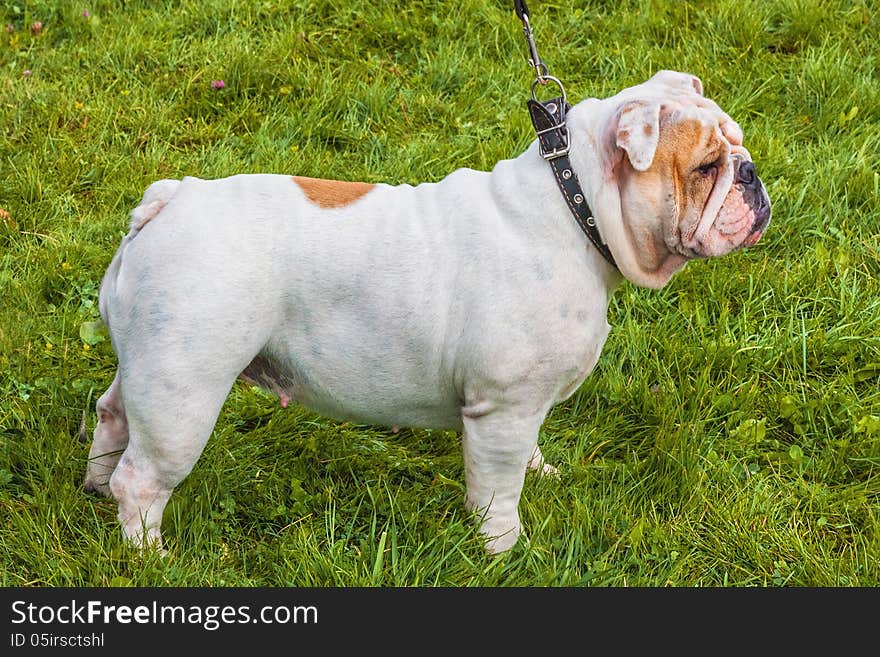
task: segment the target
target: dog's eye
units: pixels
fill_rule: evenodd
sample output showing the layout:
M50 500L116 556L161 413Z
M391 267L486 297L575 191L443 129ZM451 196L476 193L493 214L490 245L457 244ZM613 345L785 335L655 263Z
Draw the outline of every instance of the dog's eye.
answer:
M705 177L713 175L716 172L720 165L720 159L717 159L710 162L702 164L695 169L695 172Z

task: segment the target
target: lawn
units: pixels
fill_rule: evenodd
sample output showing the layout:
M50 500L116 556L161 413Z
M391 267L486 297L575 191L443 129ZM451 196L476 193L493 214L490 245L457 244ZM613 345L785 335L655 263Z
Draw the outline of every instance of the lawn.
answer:
M774 205L774 221L758 246L717 260L693 262L660 291L621 285L609 309L611 332L597 368L572 398L554 408L541 430L541 446L560 478L527 478L521 505L526 538L507 554L488 556L465 505L459 437L451 432L379 428L332 421L237 382L200 461L171 499L162 525L169 555L140 554L123 544L113 502L84 495L81 487L98 398L114 377L116 359L97 321L99 281L146 186L160 178L266 172L396 183L437 180L459 167L486 169L523 151L534 137L525 107L532 78L520 25L508 2L401 0L374 3L96 0L86 2L0 0L0 176L0 585L83 586L868 586L880 586L880 30L876 1L749 0L529 3L539 50L572 99L609 95L668 67L700 76L707 93L738 121Z

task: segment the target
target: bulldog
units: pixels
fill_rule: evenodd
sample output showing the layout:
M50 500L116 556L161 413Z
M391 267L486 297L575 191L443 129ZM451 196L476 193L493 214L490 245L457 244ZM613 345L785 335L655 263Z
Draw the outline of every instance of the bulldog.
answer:
M119 362L114 380L96 405L98 419L85 476L85 489L115 497L124 534L134 545L161 547L160 524L170 494L195 466L234 382L240 378L277 394L283 407L294 401L329 417L367 424L461 431L468 507L475 511L489 553L510 549L522 533L518 505L527 469L552 474L537 445L539 430L550 408L573 394L595 366L610 328L606 318L610 295L624 279L640 287L660 288L691 259L720 256L757 243L770 221L770 203L735 121L704 95L698 77L662 70L645 82L604 99L589 98L573 106L567 113L570 159L611 259L604 258L574 220L536 139L524 153L485 172L461 168L435 183L388 185L269 174L238 175L221 179L162 180L149 185L103 278L98 305Z

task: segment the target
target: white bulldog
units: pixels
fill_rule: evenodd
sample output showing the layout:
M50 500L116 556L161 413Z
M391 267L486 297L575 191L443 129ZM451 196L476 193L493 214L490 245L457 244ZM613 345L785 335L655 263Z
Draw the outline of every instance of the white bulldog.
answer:
M125 536L135 544L161 546L160 522L172 490L189 474L203 449L231 387L239 377L276 393L285 407L291 400L330 417L369 424L458 430L462 432L468 507L478 512L489 552L510 549L521 532L518 504L527 468L552 473L537 447L538 431L550 407L572 395L595 365L609 330L606 315L610 295L624 278L641 287L660 288L692 258L722 255L757 242L770 220L770 203L742 141L740 126L703 94L700 80L688 74L665 71L608 99L587 99L572 107L567 117L572 163L602 235L620 269L605 261L574 220L536 140L520 157L499 162L489 173L460 168L439 182L412 186L333 181L286 175L240 175L218 180L162 180L149 186L103 279L99 306L120 364L114 380L97 404L98 417L84 487L116 498Z

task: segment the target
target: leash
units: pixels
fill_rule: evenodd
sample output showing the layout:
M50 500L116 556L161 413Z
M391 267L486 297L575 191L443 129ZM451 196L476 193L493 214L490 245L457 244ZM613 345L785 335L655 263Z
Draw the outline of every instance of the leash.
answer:
M566 114L570 108L563 85L559 79L550 75L548 68L539 56L528 16L528 10L525 0L514 0L514 7L517 17L522 21L529 52L529 64L534 68L536 76L531 86L531 97L527 102L527 107L539 141L541 155L550 165L560 190L577 223L599 252L611 266L617 268L614 258L598 231L595 220L569 159L570 146L568 130L566 124ZM538 101L536 91L538 84L543 86L549 83L553 84L559 88L559 95L546 101Z

